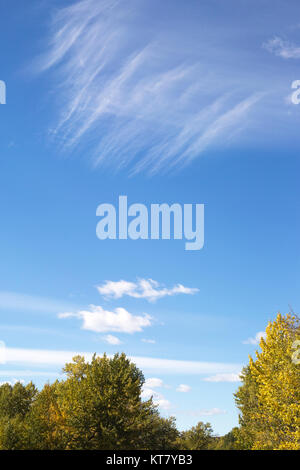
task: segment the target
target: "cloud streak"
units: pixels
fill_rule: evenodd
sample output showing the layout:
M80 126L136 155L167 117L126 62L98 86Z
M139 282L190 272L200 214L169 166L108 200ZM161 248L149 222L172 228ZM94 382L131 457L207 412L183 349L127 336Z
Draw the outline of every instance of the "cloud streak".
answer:
M47 371L24 370L23 370L1 370L0 373L0 377L18 377L18 376L22 377L26 377L30 378L35 377L57 377L62 377L65 375L63 374L59 374L55 372Z
M204 378L203 380L207 382L213 382L217 383L224 382L239 382L241 381L240 376L239 374L233 373L221 373L223 374L218 374L208 377Z
M216 407L215 408L198 410L193 410L190 411L188 410L183 413L189 416L209 416L222 415L227 413L227 411Z
M158 372L166 374L175 374L197 375L206 374L229 373L239 373L242 368L240 364L216 362L192 361L169 359L134 356L129 357L140 368L148 372ZM78 354L84 356L89 362L93 356L92 352L69 351L55 350L32 349L18 348L6 348L6 364L23 364L57 366L61 367L67 362L72 361L72 358ZM102 353L97 354L102 355Z
M0 309L6 310L10 310L29 311L43 313L57 313L62 310L72 308L72 306L68 303L47 298L14 292L0 291Z

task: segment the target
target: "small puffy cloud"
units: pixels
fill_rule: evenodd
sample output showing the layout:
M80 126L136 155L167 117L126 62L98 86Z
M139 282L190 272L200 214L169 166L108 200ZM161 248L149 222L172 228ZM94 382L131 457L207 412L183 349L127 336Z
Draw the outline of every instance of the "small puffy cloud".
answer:
M162 287L158 282L151 279L140 279L135 282L130 282L122 280L114 282L115 281L105 281L104 285L97 286L98 292L106 298L113 298L117 299L127 295L127 296L139 299L145 299L151 302L153 302L159 299L167 296L171 296L179 294L185 294L192 295L199 291L199 289L186 287L180 284L178 284L171 288Z
M177 388L176 390L177 392L186 393L190 391L191 389L192 388L188 385L184 384L180 384Z
M145 382L144 387L149 388L156 388L163 387L164 385L163 381L161 379L157 378L147 378Z
M169 409L171 405L169 401L165 398L163 394L154 389L159 388L167 388L167 387L162 380L158 378L153 377L147 379L144 384L141 395L146 400L150 399L152 396L153 402L154 404L159 406L160 408L165 410Z
M266 337L266 333L263 331L259 331L261 332L256 333L255 337L251 338L251 337L244 341L243 340L243 344L259 345L261 338L265 339Z
M159 406L162 409L169 409L171 405L169 401L164 397L164 395L148 387L144 387L142 391L141 395L143 399L148 400L152 397L153 401L154 404Z
M118 337L114 336L109 334L109 335L104 336L102 339L109 344L113 345L117 345L121 344L121 342Z
M160 408L164 410L166 410L170 409L171 405L171 404L168 400L161 396L160 398L157 398L153 400L154 404L155 404Z
M83 329L101 333L106 332L112 332L133 333L142 331L142 329L151 325L152 319L149 315L145 314L135 316L123 308L117 308L113 311L104 310L101 306L90 305L90 310L84 310L73 313L62 313L57 316L60 318L70 318L72 317L80 319L83 321L82 327Z
M157 342L153 339L146 339L145 338L141 339L142 342L150 344L154 344Z
M276 38L271 39L263 44L263 47L270 52L273 53L277 56L281 57L285 59L299 59L300 57L300 47L293 44L288 41L284 40L279 37L274 37Z
M218 374L204 378L203 380L207 382L240 382L241 380L239 374L231 373L225 373L223 374Z
M145 388L145 384L141 392L141 397L146 400L150 399L150 398L155 396L157 392L150 388L146 387Z

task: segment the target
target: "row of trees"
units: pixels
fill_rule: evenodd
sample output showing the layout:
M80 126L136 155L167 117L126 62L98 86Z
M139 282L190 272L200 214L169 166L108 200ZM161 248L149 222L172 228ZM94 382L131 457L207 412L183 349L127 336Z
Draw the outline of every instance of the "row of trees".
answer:
M0 389L0 448L5 449L145 449L155 448L162 449L172 446L179 436L173 419L162 419L151 400L145 401L141 400L141 391L144 380L141 371L122 354L110 359L106 357L94 357L91 363L86 363L83 357L78 356L74 358L72 363L66 365L64 371L67 375L67 380L57 381L51 385L48 384L39 392L31 382L27 387L18 382L13 387L5 383Z
M94 356L90 364L86 362L83 357L77 356L64 369L67 379L47 385L40 391L31 383L25 386L20 383L14 385L4 384L0 387L0 449L82 449L129 450L138 449L171 450L232 449L283 449L300 450L300 366L295 358L295 341L300 331L299 321L292 315L278 316L276 320L268 325L265 338L260 343L261 350L242 372L242 385L234 396L240 412L240 425L225 436L221 437L214 436L210 423L201 423L189 430L180 433L176 427L174 418L167 419L160 416L152 400L143 401L141 395L144 379L142 372L123 354L111 358Z

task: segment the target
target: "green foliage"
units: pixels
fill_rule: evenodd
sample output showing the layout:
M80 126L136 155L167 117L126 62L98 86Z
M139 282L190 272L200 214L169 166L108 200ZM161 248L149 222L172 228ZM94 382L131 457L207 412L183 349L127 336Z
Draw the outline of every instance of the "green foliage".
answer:
M26 386L19 382L18 382L13 386L7 383L0 386L0 418L5 416L10 418L20 415L18 416L24 417L28 412L32 403L37 392L35 386L31 383Z
M59 406L58 400L59 396L59 383L57 380L53 385L46 384L39 394L37 396L28 414L25 419L26 431L26 448L44 450L52 450L56 449L60 450L65 449L68 441L67 431L65 427L65 418Z
M22 385L19 381L14 386L7 384L0 385L0 449L17 449L24 448L25 437L26 435L25 422L25 418L30 411L35 398L37 394L37 390L33 384L31 383L26 386Z
M172 449L179 434L176 428L174 418L165 419L160 416L151 399L146 401L141 400L141 393L144 380L142 372L123 354L117 354L111 359L106 356L100 357L94 356L90 364L85 362L84 358L78 356L74 358L72 363L65 365L66 380L58 381L51 385L47 384L38 394L32 383L26 387L19 383L12 387L6 384L0 387L0 449L103 449L107 450L130 449Z
M178 449L183 450L208 450L213 443L214 440L212 426L208 423L199 422L196 426L187 431L182 432L176 443L178 447Z
M167 428L173 427L172 422L162 421L151 400L141 401L141 392L144 381L143 373L123 355L115 355L113 359L109 359L105 354L102 358L94 356L90 364L84 362L83 358L77 357L72 364L67 364L64 370L68 374L68 379L58 385L58 406L65 419L64 426L69 437L67 448L72 449L138 449L149 448L155 436L155 427L159 433L163 424Z
M236 404L241 413L239 417L240 428L237 437L237 445L239 449L251 449L254 443L256 430L259 425L253 418L254 409L256 411L258 404L258 397L257 399L258 386L252 373L249 366L246 366L242 372L241 377L243 385L238 390L234 396L235 398Z
M241 449L238 442L239 436L239 432L240 432L239 428L235 427L229 432L225 435L220 437L215 437L212 443L209 448L211 450L241 450Z

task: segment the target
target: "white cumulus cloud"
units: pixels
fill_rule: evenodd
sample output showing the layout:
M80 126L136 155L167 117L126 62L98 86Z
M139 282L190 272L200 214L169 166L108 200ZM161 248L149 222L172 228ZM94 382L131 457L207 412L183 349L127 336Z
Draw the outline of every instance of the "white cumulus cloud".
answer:
M154 378L150 378L146 379L144 386L146 388L160 388L164 386L163 380L158 378L152 377Z
M105 310L100 306L90 305L90 310L83 310L73 313L68 312L59 314L59 318L69 318L73 317L82 320L82 328L88 330L100 333L107 332L112 332L133 333L142 331L143 328L151 326L152 318L149 314L138 315L134 315L123 308L117 308L113 311Z

